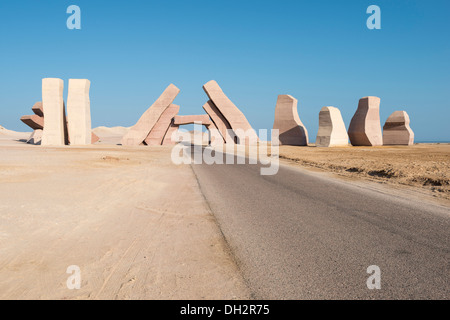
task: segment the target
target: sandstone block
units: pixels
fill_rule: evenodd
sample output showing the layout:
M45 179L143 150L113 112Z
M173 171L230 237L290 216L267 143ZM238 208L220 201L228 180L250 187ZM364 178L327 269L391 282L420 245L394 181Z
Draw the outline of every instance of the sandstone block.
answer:
M200 123L205 126L208 127L212 124L212 122L209 116L210 115L205 114L203 115L190 115L182 116L178 115L174 117L174 125L185 125L189 124Z
M63 95L63 91L64 85L63 80L55 78L46 78L42 80L42 102L45 115L44 120L44 126L41 145L46 146L60 146L65 144L66 137L65 134L65 115Z
M45 116L44 115L43 111L43 107L42 102L38 102L33 105L32 110L35 114L41 117Z
M395 111L387 119L383 128L383 145L414 145L414 133L410 127L410 120L409 116L406 111Z
M100 140L100 138L93 132L91 132L91 144L93 144Z
M90 81L86 79L69 79L67 106L68 133L71 145L88 145L92 143L91 121L90 104L89 94L90 86Z
M172 136L179 128L179 126L178 125L174 125L172 121L163 139L162 145L173 145L177 143L179 141L172 140Z
M162 94L154 103L149 109L147 109L135 125L131 127L127 133L122 139L122 145L127 146L137 146L143 143L146 138L155 125L162 114L172 103L180 91L174 84L170 84L165 90Z
M341 113L339 109L334 107L323 107L319 114L319 128L316 140L316 146L319 147L346 146L348 146L348 136L347 132Z
M273 129L279 129L279 139L280 145L284 145L307 146L309 141L308 136L308 131L301 121L298 114L297 107L297 99L289 95L279 95L277 101L275 112L275 116Z
M157 122L144 141L148 145L162 145L163 139L171 124L173 119L179 112L180 106L173 104L171 104L162 114Z
M27 142L28 144L32 144L37 145L41 143L43 130L41 129L37 129L33 131L29 138Z
M249 123L244 115L233 103L225 94L219 86L216 81L212 80L202 86L205 92L226 120L230 126L232 130L236 131L237 144L244 144L255 143L259 140L256 133Z
M39 129L43 129L44 125L44 118L40 116L36 115L25 115L20 118L20 120L34 130Z
M233 137L229 134L229 130L232 130L230 125L228 122L215 105L210 99L208 102L203 105L203 108L207 113L216 127L223 139L225 143L234 143Z
M379 146L383 145L379 111L380 98L371 96L373 97L365 97L360 99L357 110L352 119L348 131L348 133L352 146Z

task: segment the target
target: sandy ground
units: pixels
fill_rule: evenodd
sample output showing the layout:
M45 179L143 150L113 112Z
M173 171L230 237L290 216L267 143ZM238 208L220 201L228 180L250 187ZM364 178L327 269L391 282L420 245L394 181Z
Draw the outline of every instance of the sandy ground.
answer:
M0 299L246 299L250 296L212 214L200 191L191 167L187 165L175 166L170 162L170 148L129 148L97 145L84 148L71 147L49 148L27 145L19 141L28 137L29 133L6 134L4 130L0 135ZM66 283L69 275L66 271L73 264L81 269L81 289L68 290Z
M413 146L353 147L339 147L329 148L280 146L280 158L291 164L307 167L323 169L329 172L333 172L346 177L370 180L382 183L415 189L445 201L450 200L450 144L417 144Z
M92 131L100 138L98 143L96 144L103 144L116 145L120 144L123 136L128 132L129 128L125 127L106 127L102 126L100 127L94 128Z
M23 145L23 142L29 138L31 134L31 132L18 132L10 130L7 129L1 126L0 127L0 147L2 146L6 146Z
M30 134L11 131L0 127L0 299L245 299L252 297L239 272L213 216L203 196L190 166L175 166L170 159L171 147L145 147L127 148L117 145L128 128L120 127L112 128L100 127L93 130L101 139L97 144L85 148L75 147L45 148L24 144ZM356 182L370 180L402 189L409 188L430 194L448 204L450 197L450 144L420 144L410 147L361 147L327 148L280 146L280 155L282 162L349 178ZM69 290L65 284L69 276L66 271L70 265L78 265L81 271L81 290Z

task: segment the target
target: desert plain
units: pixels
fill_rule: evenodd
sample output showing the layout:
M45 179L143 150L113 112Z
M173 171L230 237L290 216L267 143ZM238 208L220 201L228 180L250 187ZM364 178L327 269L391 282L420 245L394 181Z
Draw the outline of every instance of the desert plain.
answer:
M120 128L100 128L96 130L104 143L81 148L73 147L41 147L23 143L31 133L18 133L0 128L0 299L248 299L250 295L211 212L199 189L190 165L178 166L172 164L170 156L171 148L162 146L157 148L125 147L114 145L126 129ZM70 265L77 265L81 271L81 289L68 290L66 283L69 276L66 272Z
M93 130L101 139L94 145L83 147L44 147L25 144L30 132L16 132L0 127L0 299L247 299L253 297L240 272L239 267L201 190L190 165L175 165L170 160L171 146L139 147L124 147L117 145L127 129L122 127L111 128L101 127ZM347 147L325 148L280 146L281 163L328 172L337 178L365 181L408 189L447 205L450 199L450 144L417 144L410 147ZM81 290L69 290L66 285L69 275L66 271L70 265L80 266L81 274Z
M336 147L328 148L280 146L280 159L291 165L298 165L334 173L345 178L370 181L391 186L415 191L438 199L442 202L449 204L446 200L450 200L450 143L419 143L411 146L348 147Z

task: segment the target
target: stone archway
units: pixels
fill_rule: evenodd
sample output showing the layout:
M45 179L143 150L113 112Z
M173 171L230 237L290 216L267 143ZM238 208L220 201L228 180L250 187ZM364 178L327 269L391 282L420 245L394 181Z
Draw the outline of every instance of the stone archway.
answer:
M177 142L171 141L171 137L174 131L178 130L179 125L193 123L198 120L210 130L217 130L218 134L225 143L232 143L245 144L249 141L259 141L256 133L249 123L244 115L232 102L224 93L215 80L211 80L202 87L210 100L203 107L207 114L190 116L177 116L180 107L172 104L180 90L171 83L162 94L153 104L149 109L147 109L135 125L131 127L127 133L122 139L122 145L128 146L137 145L158 145L173 144ZM235 134L233 138L230 134L230 132Z
M173 126L177 128L177 130L178 130L180 126L185 125L196 124L204 126L208 131L208 144L212 143L211 142L211 130L213 129L217 129L217 128L210 118L208 114L203 114L201 115L178 115L173 118ZM202 136L202 140L203 142L203 138ZM170 136L169 139L171 138Z

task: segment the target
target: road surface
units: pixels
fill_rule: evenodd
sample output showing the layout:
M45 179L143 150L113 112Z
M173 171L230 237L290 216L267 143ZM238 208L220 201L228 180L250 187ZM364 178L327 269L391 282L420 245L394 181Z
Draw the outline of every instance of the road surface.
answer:
M275 176L260 176L260 165L223 165L191 164L202 191L212 210L254 298L263 299L449 299L450 278L449 274L450 248L450 211L448 207L435 205L412 198L408 199L314 172L282 165ZM368 289L367 280L374 273L367 273L367 267L377 265L381 272L380 282L381 289Z

